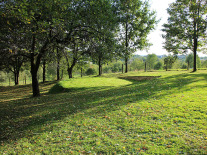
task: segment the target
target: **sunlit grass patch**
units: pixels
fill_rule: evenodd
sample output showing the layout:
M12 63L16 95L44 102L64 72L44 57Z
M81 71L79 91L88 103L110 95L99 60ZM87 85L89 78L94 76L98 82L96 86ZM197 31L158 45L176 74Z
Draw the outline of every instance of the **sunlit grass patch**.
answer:
M61 81L52 87L49 93L57 93L64 92L75 91L89 89L93 88L91 89L97 88L97 89L101 88L101 89L105 88L118 87L126 85L128 85L132 84L132 82L120 79L114 78L95 77L85 77L87 78L82 78L70 79L65 81Z
M207 72L201 71L194 73L169 71L171 72L132 72L126 75L120 74L116 77L125 76L162 76L159 78L141 81L122 79L107 77L89 77L59 82L66 89L72 90L56 94L50 94L37 98L27 98L23 100L17 100L1 102L0 111L1 134L0 137L0 154L35 154L100 154L198 154L207 154L207 110L206 106L207 100Z

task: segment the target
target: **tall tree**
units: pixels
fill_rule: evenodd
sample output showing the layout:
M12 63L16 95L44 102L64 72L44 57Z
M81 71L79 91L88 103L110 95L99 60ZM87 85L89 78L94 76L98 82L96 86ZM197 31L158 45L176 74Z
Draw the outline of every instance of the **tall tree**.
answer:
M194 64L194 55L193 54L189 54L186 58L185 61L188 65L189 68L187 69L192 68L193 68ZM196 55L196 65L198 68L201 67L201 61L198 55Z
M172 52L176 54L179 53L183 53L189 50L193 51L194 59L193 71L195 72L197 70L196 65L196 59L197 51L202 49L202 47L206 47L205 42L206 42L207 34L207 26L206 22L207 18L207 1L205 0L176 0L176 2L172 3L168 9L169 18L168 19L168 23L163 25L164 26L163 31L166 33L162 36L166 39L165 40L164 48L170 52Z
M158 59L157 55L153 54L148 54L146 59L147 67L149 70L154 69L155 64Z
M121 43L123 47L123 51L122 51L124 59L125 59L125 70L126 74L128 71L128 61L130 57L130 55L138 49L142 50L144 48L149 46L150 45L148 42L147 37L151 30L153 30L156 22L155 12L154 11L150 11L150 9L149 5L147 1L144 2L140 0L120 0L120 8L119 6L120 12L120 35L119 35Z
M170 55L164 58L164 63L166 71L168 71L169 68L172 68L172 64L176 61L177 57L176 55L174 56Z

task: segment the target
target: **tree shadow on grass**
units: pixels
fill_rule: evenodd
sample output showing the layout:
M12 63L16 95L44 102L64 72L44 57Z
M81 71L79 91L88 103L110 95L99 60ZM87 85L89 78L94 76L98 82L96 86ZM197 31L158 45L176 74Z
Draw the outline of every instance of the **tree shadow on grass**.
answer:
M147 81L138 81L130 79L128 80L133 83L128 85L117 87L105 87L79 88L75 88L68 92L64 92L59 94L46 94L38 98L28 98L11 101L0 102L1 106L0 107L0 141L4 143L11 140L17 140L20 138L31 136L35 136L32 131L38 127L40 127L48 123L52 123L57 120L60 121L66 117L81 111L85 111L87 109L92 109L95 107L99 107L98 115L104 115L105 111L102 109L107 109L107 112L116 110L121 106L123 106L131 102L139 103L141 101L150 99L155 97L159 99L170 93L167 91L172 89L177 88L176 91L188 91L189 89L187 85L194 83L200 80L206 80L207 78L206 74L179 74L171 76ZM167 92L161 95L157 94L161 89ZM98 112L92 110L88 115L93 115ZM39 131L40 134L47 131ZM112 108L111 104L115 105Z

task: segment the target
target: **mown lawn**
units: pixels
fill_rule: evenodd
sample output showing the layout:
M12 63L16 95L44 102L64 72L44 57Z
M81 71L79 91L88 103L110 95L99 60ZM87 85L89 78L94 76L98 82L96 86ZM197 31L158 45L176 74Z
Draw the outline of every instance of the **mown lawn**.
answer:
M31 98L31 86L5 87L0 87L0 154L104 154L207 154L207 71L199 71L196 73L169 71L171 72L141 72L137 73L133 72L126 74L112 74L101 77L90 77L80 78L62 81L55 85L55 82L47 83L41 85L42 96L38 98ZM158 78L143 80L139 81L140 77L131 80L130 76L162 76ZM55 86L50 90L53 85Z

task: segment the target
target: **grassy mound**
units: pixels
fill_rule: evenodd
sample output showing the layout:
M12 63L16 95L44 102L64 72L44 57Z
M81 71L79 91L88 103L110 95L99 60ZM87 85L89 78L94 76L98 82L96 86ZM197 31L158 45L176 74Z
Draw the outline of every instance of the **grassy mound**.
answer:
M59 83L55 84L49 91L50 94L54 94L64 92L65 89L62 85L60 81Z
M101 89L109 87L117 87L132 84L132 82L125 80L116 78L112 78L96 77L86 77L88 78L84 78L70 79L65 81L61 81L54 85L49 91L50 94L54 94L64 92L69 92L85 90L92 89Z

